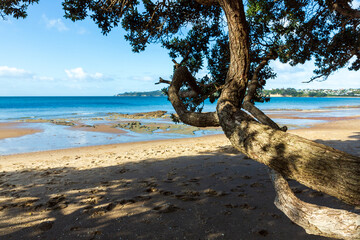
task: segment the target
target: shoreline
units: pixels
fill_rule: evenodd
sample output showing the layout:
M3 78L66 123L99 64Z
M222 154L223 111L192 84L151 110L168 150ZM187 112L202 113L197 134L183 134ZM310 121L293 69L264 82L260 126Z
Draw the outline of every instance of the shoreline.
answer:
M132 148L133 145L139 145L158 144L170 142L176 143L192 139L195 141L203 139L205 140L210 139L215 139L228 140L222 132L218 134L213 134L209 135L188 137L178 138L160 139L137 141L117 143L93 145L77 147L73 147L49 150L29 152L9 154L5 155L0 155L0 159L9 157L13 156L18 157L25 157L28 155L38 155L44 153L45 155L49 154L51 155L55 154L57 155L66 153L67 155L71 152L79 150L81 152L85 152L91 150L96 150L106 148L112 149L118 147L128 147ZM336 132L335 134L329 134L329 136L323 135L319 135L322 139L327 140L327 139L336 137L345 138L342 135L350 134L353 130L359 128L360 133L360 116L352 116L350 117L328 117L328 122L314 124L308 127L292 129L287 131L289 133L298 135L302 137L308 138L311 140L318 140L311 135L315 132L318 132L319 134L324 130L326 131L332 128L337 127L337 128L341 127L344 134ZM71 130L73 131L82 130L77 128L71 127ZM118 134L115 129L115 132L108 132L106 133ZM94 129L94 131L102 131L102 127L98 130ZM109 129L105 128L105 132ZM279 117L280 120L283 117ZM137 146L135 149L139 147Z
M3 149L0 148L0 156L13 155L12 154L42 151L49 151L57 149L64 149L76 147L76 143L72 144L73 140L66 145L56 145L59 143L68 141L77 136L81 142L82 136L86 136L88 142L82 146L97 146L130 142L129 143L148 141L156 141L160 139L178 139L199 137L199 134L195 134L196 131L201 132L200 136L223 134L220 128L197 128L185 125L179 125L172 123L168 123L156 122L159 120L145 118L143 123L141 118L132 119L130 114L128 119L124 119L112 117L108 119L95 119L101 122L92 121L90 125L81 120L67 119L35 119L30 121L18 122L4 122L0 123L0 140L8 139L7 143L3 143ZM310 128L319 124L329 122L360 119L360 115L346 116L337 116L331 117L327 116L328 112L308 111L304 109L305 117L295 112L291 112L287 113L283 111L279 114L275 112L267 114L282 126L286 125L290 130L295 129ZM40 147L33 149L32 141L36 141ZM22 149L16 150L20 143ZM20 139L24 139L18 137L26 137L26 141ZM292 121L292 124L285 123ZM36 135L34 133L41 133Z
M0 156L0 238L9 239L51 239L55 236L59 239L174 239L264 239L324 240L327 238L306 234L303 229L294 224L273 205L275 194L265 166L246 157L235 150L224 135L217 135L180 139L160 140L95 146ZM355 155L360 156L360 150L358 143L360 136L360 119L328 122L311 128L291 130L290 133L309 138ZM307 188L290 180L291 186L302 200L323 205L351 210L351 207L333 198Z

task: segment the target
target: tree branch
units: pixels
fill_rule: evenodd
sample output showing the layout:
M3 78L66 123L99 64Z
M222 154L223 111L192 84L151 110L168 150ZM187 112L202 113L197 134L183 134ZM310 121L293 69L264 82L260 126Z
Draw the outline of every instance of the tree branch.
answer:
M159 80L159 82L155 83L156 85L159 84L163 83L167 84L171 84L171 81L167 80L164 80L164 79L160 77Z
M258 80L258 76L261 70L267 65L270 60L278 58L277 57L273 52L269 52L266 56L262 58L262 60L255 70L251 80L248 86L248 90L246 95L244 99L245 102L250 102L251 100L254 96L259 85Z
M208 6L219 5L219 2L216 0L195 0L197 3Z
M243 102L242 107L253 115L257 120L263 124L267 125L274 129L279 130L286 131L288 127L284 126L285 127L281 128L270 118L253 104L251 101L256 93L256 91L259 86L258 77L261 70L267 65L270 60L275 59L277 58L276 54L275 54L271 51L267 53L265 57L263 57L260 63L257 67L254 72L251 80L248 86L247 94L246 95Z
M351 8L347 0L337 0L335 1L330 1L331 3L331 8L333 9L340 14L346 17L356 18L360 18L360 11L356 9Z
M196 81L186 67L182 66L176 69L174 73L173 79L170 85L168 93L170 102L171 102L175 110L179 116L180 120L186 124L194 126L201 127L219 126L219 121L216 112L198 113L188 111L183 103L179 97L179 93L180 89L184 82L188 82L191 87L189 82Z
M249 112L261 123L269 126L274 129L284 131L284 132L287 131L287 127L285 126L281 128L270 118L264 113L254 105L250 102L244 102L242 106L243 108Z

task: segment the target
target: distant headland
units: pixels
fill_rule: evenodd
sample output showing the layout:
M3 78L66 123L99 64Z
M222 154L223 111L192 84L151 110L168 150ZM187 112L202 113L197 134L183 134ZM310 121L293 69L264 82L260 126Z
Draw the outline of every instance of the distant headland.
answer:
M158 91L141 92L128 92L116 94L115 96L120 97L160 97L165 96L163 92L160 90L156 90Z
M280 97L360 97L360 88L340 89L305 89L283 88L277 88L275 89L267 90L263 90L263 94L267 96ZM155 91L141 92L128 92L116 94L115 96L120 97L162 97L166 95L160 90Z

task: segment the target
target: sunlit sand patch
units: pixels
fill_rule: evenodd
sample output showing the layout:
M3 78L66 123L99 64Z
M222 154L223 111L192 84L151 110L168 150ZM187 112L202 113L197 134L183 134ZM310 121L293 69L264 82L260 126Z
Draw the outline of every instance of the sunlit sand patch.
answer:
M43 130L32 128L25 128L20 126L22 126L21 123L16 123L10 122L12 123L0 123L0 139L10 138L14 138L32 134L37 133L42 131Z

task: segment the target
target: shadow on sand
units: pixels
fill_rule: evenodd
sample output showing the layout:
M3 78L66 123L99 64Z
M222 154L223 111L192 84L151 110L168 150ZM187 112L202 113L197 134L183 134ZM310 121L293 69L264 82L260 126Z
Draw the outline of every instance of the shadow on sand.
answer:
M212 239L308 239L327 239L319 236L307 235L303 229L291 223L289 219L273 205L275 194L265 166L238 154L230 145L211 152L205 152L200 156L184 156L160 160L148 159L135 163L120 164L106 167L97 167L86 169L77 169L68 167L50 168L45 170L27 169L20 171L0 173L0 239ZM348 210L352 208L331 197L309 189L291 180L293 191L303 200L324 205L340 207ZM322 141L322 143L344 150L355 155L360 155L359 132L346 142L332 141Z

